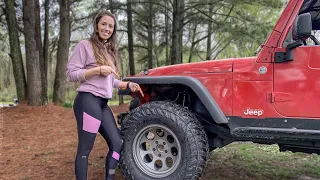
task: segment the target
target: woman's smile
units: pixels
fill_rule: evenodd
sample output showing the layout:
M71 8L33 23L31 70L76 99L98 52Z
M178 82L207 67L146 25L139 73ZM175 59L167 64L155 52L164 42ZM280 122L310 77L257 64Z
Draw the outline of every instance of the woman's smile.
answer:
M113 18L109 16L103 16L100 20L98 24L98 29L99 37L103 40L107 40L112 36L114 29L114 23L115 23Z

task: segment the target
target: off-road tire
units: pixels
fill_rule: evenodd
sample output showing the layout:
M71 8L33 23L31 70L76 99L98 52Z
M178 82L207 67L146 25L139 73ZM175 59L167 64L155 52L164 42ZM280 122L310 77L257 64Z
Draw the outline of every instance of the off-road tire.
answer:
M173 180L180 180L178 179L190 180L199 179L206 162L209 156L208 142L206 134L204 130L194 114L182 106L168 102L154 101L136 108L128 114L121 124L121 135L124 142L123 149L121 153L120 166L125 177L130 180L152 180L156 179ZM166 164L166 171L158 170L149 165L152 162L144 162L140 152L145 153L144 149L140 151L141 145L139 139L145 138L146 132L155 132L155 129L162 129L164 133L158 136L158 131L150 142L151 151L164 153L164 151L158 150L153 146L159 147L158 143L163 143L167 142L169 147L169 143L172 143L177 147L177 153L173 153L173 163ZM162 156L157 156L156 153L150 156L157 158L156 159ZM165 154L161 157L165 157L171 154ZM171 168L167 166L172 164ZM149 142L148 139L143 139ZM173 136L174 141L171 140ZM172 141L168 143L167 140Z

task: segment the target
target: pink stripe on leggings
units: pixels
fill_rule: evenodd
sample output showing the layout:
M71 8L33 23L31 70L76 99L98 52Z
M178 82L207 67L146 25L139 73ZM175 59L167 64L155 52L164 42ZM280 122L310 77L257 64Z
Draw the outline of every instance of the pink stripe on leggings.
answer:
M114 151L113 152L112 157L117 160L119 160L120 157L119 153L118 153Z
M102 122L97 119L91 116L84 112L83 113L83 130L91 133L97 133L99 129L101 123Z

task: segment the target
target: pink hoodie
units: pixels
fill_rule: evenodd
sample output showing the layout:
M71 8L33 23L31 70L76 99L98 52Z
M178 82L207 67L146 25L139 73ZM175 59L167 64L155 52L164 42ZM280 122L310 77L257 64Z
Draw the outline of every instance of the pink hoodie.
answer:
M67 65L67 69L66 73L68 81L75 82L80 82L80 86L77 89L78 92L89 92L96 96L104 98L111 99L112 95L113 88L118 88L119 80L115 79L115 75L112 73L106 77L102 75L95 75L89 78L90 79L85 79L85 69L89 69L100 66L96 62L93 52L92 44L88 40L81 40L75 47ZM112 61L110 61L109 64L112 64L115 71L115 68Z

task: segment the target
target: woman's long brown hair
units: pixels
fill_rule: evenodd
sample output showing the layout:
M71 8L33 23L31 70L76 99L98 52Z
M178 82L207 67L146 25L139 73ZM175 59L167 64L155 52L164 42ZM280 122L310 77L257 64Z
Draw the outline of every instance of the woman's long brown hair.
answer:
M111 62L113 62L116 68L116 72L119 73L119 66L117 54L116 40L116 35L117 27L116 20L115 16L111 13L107 11L103 11L103 12L98 13L95 17L93 21L93 32L89 40L91 42L93 49L94 54L97 64L102 65L110 65L108 60L107 51L112 57ZM103 16L109 16L113 18L114 22L114 29L113 33L109 39L105 42L99 37L98 26L98 24L100 20Z

